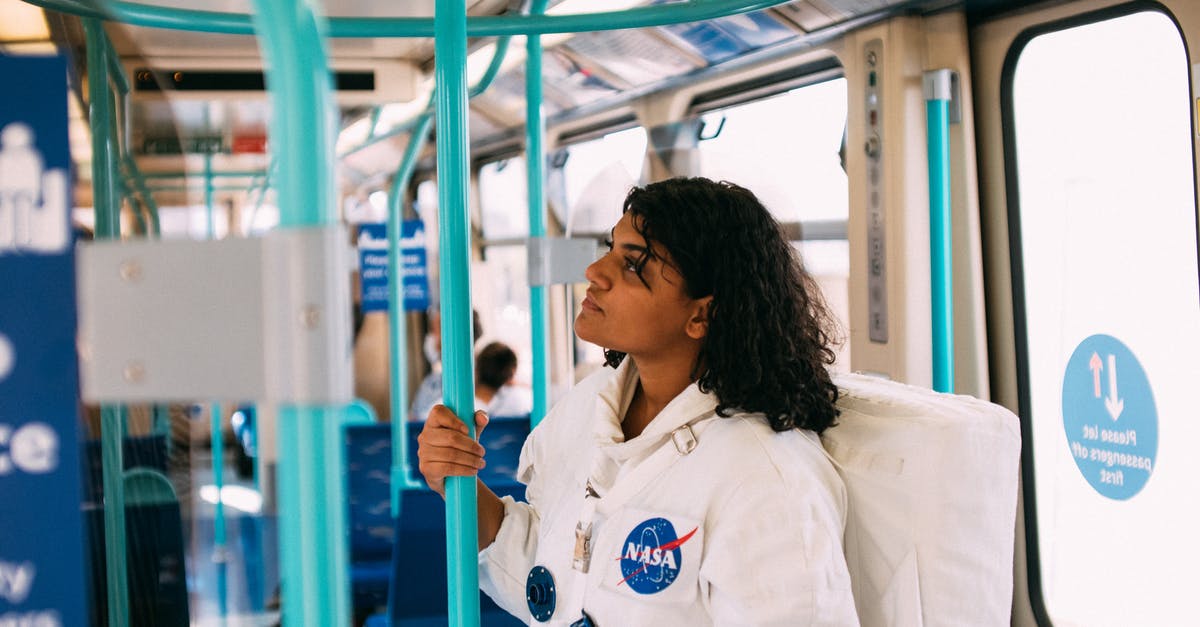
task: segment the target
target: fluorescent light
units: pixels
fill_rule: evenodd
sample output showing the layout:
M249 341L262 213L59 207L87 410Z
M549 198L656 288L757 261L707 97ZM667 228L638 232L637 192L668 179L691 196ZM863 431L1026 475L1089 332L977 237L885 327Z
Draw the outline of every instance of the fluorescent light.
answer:
M42 9L21 0L0 0L0 41L21 41L50 40L50 34L44 18Z
M257 491L238 485L228 485L222 487L220 493L221 497L219 500L224 504L249 514L260 514L262 509L262 497ZM202 500L215 505L218 501L216 485L205 485L200 488L200 496Z

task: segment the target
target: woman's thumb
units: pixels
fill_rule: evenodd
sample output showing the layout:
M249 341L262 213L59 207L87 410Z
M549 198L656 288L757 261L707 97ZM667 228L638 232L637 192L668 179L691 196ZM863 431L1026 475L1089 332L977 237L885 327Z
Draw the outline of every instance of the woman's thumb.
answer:
M476 438L478 439L482 433L482 432L490 420L485 410L479 410L475 412Z

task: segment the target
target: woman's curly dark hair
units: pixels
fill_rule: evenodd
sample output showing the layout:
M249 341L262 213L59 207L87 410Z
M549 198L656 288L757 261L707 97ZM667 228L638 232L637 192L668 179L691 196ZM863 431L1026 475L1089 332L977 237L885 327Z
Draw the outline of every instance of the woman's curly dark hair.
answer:
M700 178L676 178L632 189L625 199L623 212L634 215L634 227L652 249L660 246L669 253L671 263L684 278L686 291L691 298L713 297L708 309L709 327L697 361L699 389L718 396L717 414L728 417L735 410L764 413L775 432L803 427L819 433L835 423L838 392L826 368L833 363L836 323L825 305L814 279L808 274L774 218L753 193L735 184ZM606 365L617 367L626 354L606 349Z

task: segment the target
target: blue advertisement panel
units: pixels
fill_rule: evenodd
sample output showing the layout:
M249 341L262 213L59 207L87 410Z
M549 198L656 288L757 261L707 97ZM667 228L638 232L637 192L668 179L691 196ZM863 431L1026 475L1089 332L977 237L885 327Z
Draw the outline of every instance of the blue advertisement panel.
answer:
M405 311L422 311L428 308L430 303L427 258L424 225L420 219L403 221L400 242L402 261L402 294Z
M386 311L388 307L388 288L387 225L383 223L365 223L359 225L358 240L361 293L361 306L364 313L374 311Z
M73 241L69 225L67 77L66 61L61 57L13 58L0 55L0 80L9 96L0 98L0 426L0 625L83 625L87 622L78 435L79 417Z

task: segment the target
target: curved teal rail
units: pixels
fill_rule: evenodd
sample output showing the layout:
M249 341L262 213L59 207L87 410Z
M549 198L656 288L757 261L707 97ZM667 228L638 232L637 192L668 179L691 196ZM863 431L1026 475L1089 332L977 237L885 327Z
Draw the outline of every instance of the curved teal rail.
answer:
M323 627L348 625L350 609L343 483L340 475L339 456L341 423L344 413L341 407L284 405L278 409L278 476L282 606L283 622L290 627ZM255 0L255 24L264 57L272 106L270 134L278 172L278 194L282 229L333 225L337 222L332 179L332 149L333 123L330 79L321 23L308 4L300 0Z
M93 157L92 161L93 199L95 218L95 235L97 239L120 239L119 211L120 199L115 176L116 151L111 134L112 106L107 52L108 42L100 21L86 18L83 22L87 47L90 117ZM106 404L101 407L101 432L102 478L106 502L104 513L108 623L116 627L127 627L129 623L129 604L125 547L125 509L122 442L125 422L124 407Z
M708 20L770 8L791 0L694 0L690 2L641 7L606 13L585 13L569 15L515 15L473 17L468 20L467 33L470 37L584 32L658 26ZM244 14L170 8L118 1L107 2L108 12L67 0L24 0L33 5L83 17L113 19L130 25L188 31L230 34L253 34L252 18ZM436 33L435 18L370 17L366 18L337 17L329 19L329 37L344 38L433 37Z
M390 390L393 456L391 475L391 510L394 517L400 516L399 492L423 486L414 478L409 460L411 455L409 450L406 382L407 376L407 350L405 316L403 308L401 265L398 258L400 254L400 230L403 217L403 194L412 178L418 156L426 144L432 123L432 114L426 113L419 117L392 185L389 199L388 234L388 262L390 369Z
M526 148L529 225L530 240L546 236L546 212L544 191L546 154L542 80L543 76L541 36L530 34L527 38L526 78ZM548 410L549 388L549 314L547 300L547 285L530 285L530 298L533 405L530 418L532 427L539 423ZM545 12L547 0L535 0L530 15L539 15Z
M378 115L378 108L371 110L371 132L363 142L338 154L338 158L341 159L371 146L379 142L413 130L420 122L423 115L432 114L435 96L434 94L425 110L411 118L395 125L383 133L375 133L374 130ZM483 93L494 80L500 69L510 44L511 36L503 36L498 39L495 52L484 75L475 86L471 87L468 92L468 98L473 98Z

